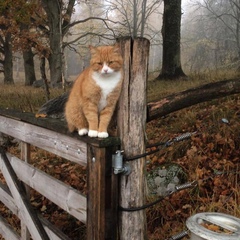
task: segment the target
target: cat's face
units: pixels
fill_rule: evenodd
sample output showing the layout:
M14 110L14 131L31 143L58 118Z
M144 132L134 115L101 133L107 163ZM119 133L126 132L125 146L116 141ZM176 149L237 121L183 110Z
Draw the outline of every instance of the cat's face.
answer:
M94 47L90 46L91 54L91 59L90 63L93 70L103 75L109 75L115 72L117 72L121 70L123 62L120 52L119 48L116 44L115 46L108 46Z

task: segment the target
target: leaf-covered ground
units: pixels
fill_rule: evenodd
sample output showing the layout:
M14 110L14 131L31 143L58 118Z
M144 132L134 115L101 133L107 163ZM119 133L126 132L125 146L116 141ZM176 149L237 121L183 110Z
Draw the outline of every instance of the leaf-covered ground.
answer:
M148 228L150 239L155 240L164 239L185 229L186 229L185 222L188 217L196 213L208 211L221 212L240 217L240 211L239 207L240 201L239 195L240 167L240 100L238 96L235 96L189 108L172 114L165 118L151 122L147 125L147 131L150 143L176 137L176 133L181 134L187 132L197 132L190 139L172 145L168 148L163 149L157 154L149 158L150 163L148 167L149 171L155 167L164 163L173 162L178 164L183 167L188 176L188 181L192 181L197 180L198 186L191 190L185 190L175 193L147 211Z
M166 141L187 132L197 132L190 139L175 143L168 147L162 148L158 153L148 156L147 172L150 172L164 163L174 163L178 164L183 168L187 175L188 181L197 180L198 186L193 189L187 189L173 194L157 204L147 209L147 215L148 235L150 240L159 240L166 239L171 236L186 229L185 223L187 218L196 213L208 211L221 212L240 217L240 211L239 207L240 201L239 191L240 171L240 100L239 96L234 96L202 104L170 114L169 116L151 122L147 124L147 128L146 135L150 144L158 142ZM33 147L31 163L35 166L74 187L82 191L86 191L86 180L85 169L58 157L54 155ZM47 219L56 225L68 235L72 239L85 239L85 226L60 210L53 203L41 196L36 192L31 191L31 201L34 207L40 211ZM0 209L1 214L19 231L20 227L17 218L1 204ZM15 154L19 155L20 151L18 146L12 146L8 150Z

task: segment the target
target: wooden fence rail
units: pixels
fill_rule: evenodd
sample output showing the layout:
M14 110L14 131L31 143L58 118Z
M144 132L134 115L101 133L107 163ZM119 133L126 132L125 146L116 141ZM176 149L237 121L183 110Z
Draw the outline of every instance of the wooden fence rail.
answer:
M116 239L117 207L117 202L114 196L114 192L118 191L116 177L112 175L111 160L113 152L120 143L118 138L98 139L93 139L86 137L82 138L76 135L72 136L67 134L66 124L58 120L50 119L36 119L33 114L7 110L0 110L0 132L13 137L21 141L22 145L22 156L25 156L24 161L6 152L6 157L20 181L32 188L83 223L87 223L87 239ZM87 176L88 192L87 196L82 195L79 191L47 174L28 163L29 160L26 153L30 151L30 145L33 145L83 166L87 166ZM8 185L0 184L0 201L5 205L24 222L22 226L26 225L32 236L37 232L31 229L36 225L29 218L27 210L24 210L23 203L18 200L22 198L14 187L13 174L8 172L4 163L5 156L2 152L0 159L0 168L5 178L9 178ZM42 217L40 215L39 219L50 239L70 239ZM23 239L24 231L21 236L15 232L2 217L0 220L0 234L6 239ZM34 239L46 239L35 234ZM28 233L25 238L28 239ZM108 216L116 216L111 218Z

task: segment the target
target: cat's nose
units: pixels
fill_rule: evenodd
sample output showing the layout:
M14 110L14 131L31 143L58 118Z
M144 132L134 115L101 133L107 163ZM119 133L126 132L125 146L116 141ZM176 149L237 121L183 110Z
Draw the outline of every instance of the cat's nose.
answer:
M108 69L105 69L103 70L105 74L106 73L108 72Z

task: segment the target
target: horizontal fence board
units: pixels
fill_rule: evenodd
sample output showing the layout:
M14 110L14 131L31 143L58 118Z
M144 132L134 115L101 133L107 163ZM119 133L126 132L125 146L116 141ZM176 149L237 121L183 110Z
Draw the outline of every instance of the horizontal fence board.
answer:
M35 168L29 164L9 154L6 154L11 164L19 179L34 189L47 198L67 212L79 220L84 223L86 222L86 215L87 203L86 198L82 195L75 189L54 178L43 172ZM2 160L0 163L2 166Z
M20 211L19 211L17 206L14 202L14 200L7 186L1 183L0 186L0 201L3 202L6 207L14 213L12 214L14 214L20 218L21 218L21 216ZM39 218L42 223L45 230L48 234L51 240L71 240L57 228L47 220L40 215L39 214ZM1 225L0 228L1 230Z
M79 140L54 131L42 128L31 124L6 117L0 115L0 132L11 136L20 140L38 147L64 158L77 163L86 167L87 163L87 158L86 154L87 150L87 144Z
M49 118L36 118L34 113L24 112L14 109L4 109L0 108L0 115L12 119L19 120L17 121L28 123L42 128L45 129L51 130L56 133L60 133L66 136L68 136L82 142L98 147L102 148L106 147L117 146L121 144L120 140L118 137L98 138L94 138L86 136L79 136L77 132L71 133L69 133L66 122L59 119ZM1 124L1 119L0 122Z
M18 240L22 239L20 237L11 226L12 225L9 225L5 219L1 216L0 217L0 233L5 240Z

